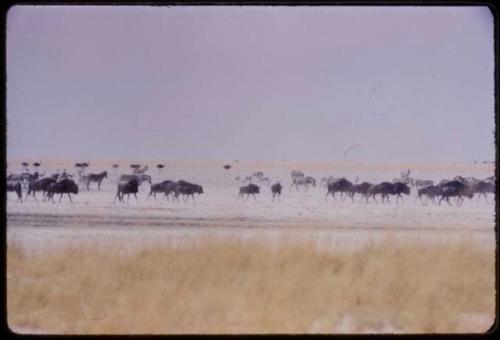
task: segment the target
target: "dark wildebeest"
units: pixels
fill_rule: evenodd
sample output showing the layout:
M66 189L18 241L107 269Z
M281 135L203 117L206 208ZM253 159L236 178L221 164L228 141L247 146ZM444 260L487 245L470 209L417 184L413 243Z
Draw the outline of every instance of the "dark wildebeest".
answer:
M120 176L118 180L120 182L127 182L133 179L136 180L140 187L140 185L144 182L148 182L151 186L152 181L151 180L151 176L144 174L137 175L133 174L124 174Z
M22 187L21 182L15 181L7 181L7 192L14 192L17 194L18 198L17 202L18 201L20 201L22 204Z
M327 200L329 194L330 194L334 197L335 201L336 199L335 193L340 192L341 196L341 200L343 196L345 193L347 198L348 194L351 198L353 202L354 201L352 196L351 195L352 190L353 192L353 184L349 181L344 178L342 178L332 183L328 184L327 188L327 192L325 196L325 200Z
M404 203L402 194L409 195L410 195L410 188L408 184L400 182L395 182L397 183L391 183L393 184L390 192L388 193L391 195L396 195L396 203L398 203L400 197Z
M272 199L273 201L275 200L275 196L277 196L279 201L280 201L280 197L282 189L282 185L278 182L271 186L272 195Z
M175 197L178 202L178 196L181 195L184 197L184 202L187 202L188 198L191 196L194 202L194 193L201 194L203 194L203 189L201 185L194 184L187 182L180 180L182 181L178 181L176 186L174 190Z
M131 194L133 194L137 202L137 193L139 188L139 184L137 180L133 178L127 181L118 182L117 187L117 193L113 202L114 204L115 202L118 197L119 201L123 202L123 197L126 193L127 197L127 203L128 203L130 195Z
M252 183L248 184L248 185L240 187L239 192L239 197L243 200L244 200L248 199L249 195L252 195L256 201L256 196L254 195L260 193L260 189L258 185ZM243 198L243 197L246 193L246 199Z
M90 173L86 176L86 180L87 190L89 190L89 186L91 182L95 182L98 183L98 190L100 191L101 184L104 178L107 178L107 171L102 171L101 173L97 174Z
M426 198L431 200L432 203L437 203L434 198L441 196L443 191L443 187L431 185L426 187L418 189L417 194L417 198L415 199L419 199L422 204L426 204L425 203L422 199L422 197L426 197Z
M388 199L386 200L389 201L389 197L388 197L390 193L393 189L393 183L387 182L382 182L382 183L375 185L374 185L369 189L368 194L367 202L370 197L373 197L373 199L377 204L376 195L380 194L382 197L382 203L384 203L384 199Z
M150 188L150 192L147 198L148 200L149 198L149 197L153 195L153 196L156 200L156 194L159 193L165 193L165 188L166 188L168 184L173 183L173 181L167 180L164 181L159 183L153 184L152 184Z
M47 198L52 200L55 204L54 197L53 199L54 194L58 193L60 194L60 198L59 202L61 202L64 194L67 194L71 203L72 203L71 194L78 194L78 185L72 180L68 179L64 179L59 182L53 183L48 186L47 191Z
M352 198L356 193L361 195L362 199L364 196L367 202L368 200L368 194L369 190L372 186L372 184L367 182L362 182L364 183L353 185L351 193L350 193Z
M452 197L456 197L457 206L461 206L463 202L463 197L467 197L470 199L472 199L474 192L469 186L465 184L460 181L455 180L449 182L445 185L441 187L443 190L441 197L438 204L440 205L443 199L451 206L449 198Z
M176 198L176 188L178 184L177 183L172 181L171 183L167 183L164 188L164 195L170 202L170 196L171 194L173 198Z
M481 195L485 198L486 202L488 202L487 195L485 194L490 193L495 194L495 184L490 182L484 181L479 181L479 182L473 185L472 188L473 192L478 194L478 196L477 200L479 200L481 196Z
M56 183L56 179L50 177L48 178L44 178L40 180L29 183L28 188L28 190L25 197L25 202L30 194L31 194L36 201L36 192L38 191L42 191L42 196L45 197L48 188L50 184L55 183Z

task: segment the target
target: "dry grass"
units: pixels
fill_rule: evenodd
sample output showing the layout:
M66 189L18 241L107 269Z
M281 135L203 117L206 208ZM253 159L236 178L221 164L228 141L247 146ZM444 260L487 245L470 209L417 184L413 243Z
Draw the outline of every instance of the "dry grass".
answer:
M400 246L389 240L373 244L355 253L327 253L316 250L311 244L295 244L287 241L274 248L261 242L239 242L205 239L192 247L176 249L167 245L134 252L124 252L117 248L76 248L29 256L20 247L8 246L7 288L8 322L12 329L42 330L48 333L94 334L221 333L297 333L382 332L426 333L431 332L484 332L492 325L494 318L494 250L475 249L464 241L459 243Z

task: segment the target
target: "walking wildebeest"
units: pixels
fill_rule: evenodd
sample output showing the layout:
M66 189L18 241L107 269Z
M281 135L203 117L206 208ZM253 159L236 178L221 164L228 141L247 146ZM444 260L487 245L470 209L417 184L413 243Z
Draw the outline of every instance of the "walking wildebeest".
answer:
M239 199L240 197L243 201L244 200L248 199L249 195L252 195L256 201L256 196L254 195L260 193L260 189L258 185L252 183L248 184L248 185L240 187L239 192ZM246 199L243 198L243 197L246 193Z
M375 202L378 203L376 199L376 195L380 194L382 197L382 203L384 203L384 199L387 199L388 202L389 200L388 194L392 191L393 183L387 182L382 182L382 183L375 185L374 185L369 189L368 194L368 198L369 198L372 197Z
M201 185L191 183L180 180L181 181L178 181L176 186L174 190L175 196L175 197L178 201L178 196L181 194L184 198L184 202L187 202L188 198L191 196L194 202L194 193L201 194L203 194L203 189Z
M426 204L425 203L422 199L422 197L426 197L426 198L431 200L432 203L436 204L435 198L441 196L443 191L443 187L431 185L426 187L418 189L417 194L417 198L415 199L419 199L422 204Z
M47 192L47 190L50 184L55 183L56 183L56 179L50 177L48 178L44 178L40 180L29 183L28 188L28 190L25 197L25 201L27 201L28 196L31 194L36 201L36 192L38 191L42 191L42 197L44 198Z
M351 194L352 198L356 193L360 194L363 199L364 196L367 202L368 200L368 194L369 190L372 186L372 184L367 182L364 182L360 184L354 184L352 188Z
M87 174L86 179L87 190L89 190L89 186L91 182L96 182L98 185L98 190L100 191L101 184L104 178L107 178L107 171L102 171L101 173L97 174L95 174L91 173Z
M490 182L483 181L479 181L479 182L473 185L472 188L473 192L479 194L477 199L478 201L481 196L481 195L485 198L486 202L488 202L487 195L485 194L490 193L495 194L495 184Z
M341 194L341 200L343 196L343 194L346 194L346 197L351 196L352 201L354 201L352 196L350 195L353 190L353 184L349 181L344 178L342 178L333 183L328 184L327 188L327 192L325 196L325 200L327 200L329 194L331 194L334 198L336 201L336 195L335 197L336 192L340 192Z
M123 197L126 193L127 197L127 203L128 203L130 195L131 194L133 194L137 202L137 193L139 188L139 184L137 180L133 178L127 181L118 182L117 187L117 193L113 202L114 203L116 202L116 198L120 199L118 200L122 202L123 202Z
M153 196L156 200L156 194L159 193L165 193L165 188L166 188L168 184L173 183L173 181L167 180L164 181L159 183L153 184L152 184L150 188L150 192L147 198L148 200L149 198L149 197L153 195Z
M280 201L280 197L282 189L282 185L278 182L271 186L272 195L272 199L273 201L275 200L275 196L277 196L279 201Z
M409 195L410 195L410 188L408 184L400 182L395 182L397 183L392 183L392 187L390 192L388 193L391 195L396 195L396 203L398 203L399 199L403 200L403 198L402 194Z
M309 186L304 176L295 176L292 181L292 186L291 184L290 190L292 190L295 185L296 191L299 191L299 186L305 187L304 188L304 192L308 190L309 188Z
M53 198L54 194L58 193L60 194L60 198L59 202L61 202L64 194L67 194L71 203L72 203L71 194L78 194L78 187L76 183L72 180L70 179L64 179L59 182L53 183L48 186L47 191L47 198L52 200L55 204L55 202Z
M17 202L18 201L20 201L22 204L22 187L21 182L15 181L7 181L7 192L14 192L17 194L18 198Z
M454 180L447 183L446 185L442 186L443 191L442 192L441 197L438 204L440 205L443 199L451 206L449 198L452 197L456 197L457 206L461 206L463 202L463 197L467 197L470 199L472 199L474 193L472 189L467 185L458 180Z
M144 182L148 182L151 186L152 181L151 180L151 176L143 174L139 175L133 174L123 174L119 177L118 181L121 182L127 182L133 179L136 180L140 187L140 185Z

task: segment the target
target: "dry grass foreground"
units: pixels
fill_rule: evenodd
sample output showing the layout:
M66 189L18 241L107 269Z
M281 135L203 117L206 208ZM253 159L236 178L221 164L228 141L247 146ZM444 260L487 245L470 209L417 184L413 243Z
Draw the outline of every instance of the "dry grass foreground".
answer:
M321 252L309 244L294 244L285 241L280 245L272 247L262 242L221 241L205 239L189 248L158 247L127 253L117 248L76 248L31 255L16 246L8 246L7 282L8 322L12 330L40 330L48 334L78 334L265 333L295 333L390 332L418 333L443 332L484 332L494 323L494 250L474 249L464 241L448 244L396 245L388 239L352 253Z

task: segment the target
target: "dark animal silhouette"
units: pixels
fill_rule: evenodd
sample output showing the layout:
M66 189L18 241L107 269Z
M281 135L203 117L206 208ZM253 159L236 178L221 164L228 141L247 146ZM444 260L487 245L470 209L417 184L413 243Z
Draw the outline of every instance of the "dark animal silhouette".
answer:
M134 178L133 178L127 181L118 182L117 187L117 192L114 200L113 203L115 203L117 198L121 202L123 202L123 199L124 195L127 195L127 203L129 200L130 194L133 194L137 202L137 195L136 195L139 190L139 185L138 181Z
M469 186L465 184L460 181L455 180L448 183L442 187L443 191L440 199L438 203L440 205L443 199L451 206L450 197L456 197L456 202L457 206L461 206L465 197L472 199L474 194L473 190Z
M169 183L173 183L175 182L168 180L166 180L160 183L152 184L150 188L150 192L147 198L148 200L150 196L153 196L156 200L156 194L159 193L165 193L165 189Z
M140 185L144 182L148 182L151 186L152 181L151 180L151 176L143 174L139 175L133 174L124 174L120 176L118 180L120 182L127 182L133 179L137 181L140 187Z
M56 193L60 194L60 198L59 202L61 202L64 194L67 194L70 201L72 203L71 194L78 194L78 187L76 183L72 180L68 179L64 179L59 182L53 183L48 186L47 191L47 198L53 200L51 201L55 202L53 197Z
M7 181L7 192L14 192L16 193L18 197L18 201L22 203L22 187L21 182L15 181Z
M363 196L366 200L367 201L368 201L368 197L369 189L373 186L372 184L367 182L362 182L364 183L353 185L351 193L350 193L352 197L356 194L360 194L363 199Z
M86 176L86 180L87 190L89 190L89 187L91 182L96 182L98 185L98 190L100 191L101 184L104 178L107 178L107 171L102 171L101 173L97 174L90 173Z
M391 190L389 193L391 195L396 195L396 203L398 203L399 199L403 200L403 198L402 194L409 195L410 195L410 191L411 191L409 186L407 183L397 182L393 184Z
M239 192L239 198L241 198L243 200L247 200L250 195L252 195L256 201L256 197L255 194L259 194L260 193L260 189L258 185L252 183L248 184L248 185L240 187ZM242 197L246 194L246 198Z
M487 195L489 193L495 194L495 184L490 182L484 181L479 181L479 182L475 184L472 186L472 190L474 194L478 193L478 197L477 199L478 201L481 196L482 195L486 201L487 202L488 202Z
M278 182L274 184L271 187L272 196L272 200L274 201L276 196L277 196L279 201L280 201L280 198L282 190L282 185Z
M382 203L384 203L384 200L389 200L389 195L392 190L393 183L387 182L382 182L382 183L375 185L372 186L368 191L368 197L367 202L370 197L372 197L375 202L378 203L376 199L376 195L380 194L382 198Z
M49 177L50 178L45 178L29 183L28 188L28 190L25 197L25 202L30 194L31 194L36 201L36 192L41 191L42 191L42 197L45 197L49 186L51 184L56 183L56 179Z
M178 198L181 194L184 198L184 202L187 202L188 198L191 196L194 202L194 193L201 194L203 194L203 190L202 186L195 184L190 183L180 180L182 181L178 181L176 186L174 190L174 196L178 202Z
M353 191L353 184L349 181L344 178L342 178L332 183L328 184L327 188L327 192L325 196L325 201L329 197L327 196L331 194L336 201L336 197L335 194L340 191L341 196L341 200L344 193L346 196L344 197L350 196L353 201L353 197L351 194Z
M305 177L305 180L306 184L311 185L314 187L316 186L316 179L310 176L306 176L308 177Z
M426 204L425 203L422 198L424 197L428 199L430 199L431 202L436 204L435 198L441 196L443 191L443 187L431 185L417 190L417 198L415 199L419 199L422 204Z

